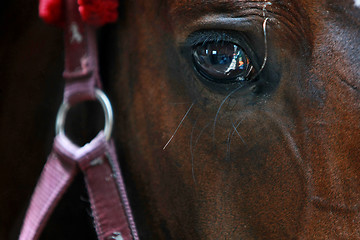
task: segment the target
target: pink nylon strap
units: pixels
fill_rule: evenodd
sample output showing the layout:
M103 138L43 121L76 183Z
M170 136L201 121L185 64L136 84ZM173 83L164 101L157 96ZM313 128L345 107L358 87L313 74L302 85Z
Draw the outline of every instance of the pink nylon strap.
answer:
M81 148L79 148L73 144L62 134L58 135L55 139L52 151L42 173L30 204L19 240L38 239L48 219L64 193L80 169L84 174L89 195L96 229L99 239L110 239L113 237L121 236L123 240L138 239L133 219L131 214L127 198L123 191L124 187L115 154L113 144L106 141L104 135L101 131L98 136L88 144Z
M112 239L137 240L138 237L117 159L112 141L108 141L101 131L90 143L82 147L77 147L62 133L58 134L54 140L53 149L44 168L32 197L19 238L21 240L31 240L38 239L52 212L80 169L83 172L90 200L95 226L99 239L104 240ZM95 29L84 24L80 17L76 0L66 0L67 17L65 32L65 66L64 77L66 81L64 99L70 106L81 101L95 99L95 88L101 88L101 84L98 69L96 43Z
M66 19L64 37L65 35L65 69L63 76L66 82L64 94L64 101L65 101L72 105L78 102L95 99L95 87L100 89L102 87L98 70L96 38L96 31L95 27L87 25L82 21L76 0L66 0Z
M77 162L84 175L90 199L95 226L99 239L108 239L121 234L123 239L133 239L131 234L134 234L134 239L137 239L136 231L132 232L135 228L131 212L126 212L126 206L129 206L127 198L122 192L123 185L118 185L117 179L122 179L114 150L114 146L105 140L105 136L101 132L91 143L80 148L71 143L63 134L56 137L54 145L54 150L63 161L73 161ZM126 221L128 216L129 222Z
M48 220L55 207L72 181L77 172L76 163L72 162L61 161L53 151L49 156L47 161L32 197L22 228L20 235L19 240L27 240L38 239Z

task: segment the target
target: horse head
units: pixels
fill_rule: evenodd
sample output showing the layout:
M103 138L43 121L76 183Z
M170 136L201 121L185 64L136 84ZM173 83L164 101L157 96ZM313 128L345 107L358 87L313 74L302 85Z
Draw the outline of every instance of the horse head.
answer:
M359 10L353 1L193 1L178 1L142 1L124 3L124 12L113 40L111 66L113 76L112 91L118 112L118 140L124 150L124 163L129 172L127 176L140 230L145 229L144 235L157 238L206 239L327 239L336 237L359 238L358 219L360 192L358 159L360 154L357 144L360 140L359 73L357 66L359 59Z

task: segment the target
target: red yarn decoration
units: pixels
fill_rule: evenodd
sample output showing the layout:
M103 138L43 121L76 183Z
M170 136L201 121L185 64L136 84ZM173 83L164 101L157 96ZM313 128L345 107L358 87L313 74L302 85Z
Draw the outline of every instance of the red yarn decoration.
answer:
M117 10L118 6L118 0L78 0L79 8L80 13L83 21L91 25L97 26L101 26L107 23L115 22L117 20L118 14ZM65 21L64 6L64 0L40 0L39 5L39 14L42 19L47 23L54 24L58 26L64 26Z
M103 25L107 23L114 22L117 20L117 16L118 14L117 12L118 4L117 0L78 0L79 8L79 10L84 21L92 25L99 26Z
M58 26L64 26L65 21L64 20L65 16L64 15L64 4L63 0L40 0L39 3L39 15L46 23L50 24L54 24Z

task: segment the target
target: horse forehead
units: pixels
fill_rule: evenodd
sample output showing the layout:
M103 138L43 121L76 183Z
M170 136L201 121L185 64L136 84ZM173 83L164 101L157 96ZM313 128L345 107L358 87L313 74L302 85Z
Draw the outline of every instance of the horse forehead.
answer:
M307 9L315 9L331 7L336 7L341 8L345 10L360 10L360 0L323 0L319 1L307 0L265 0L261 1L257 0L206 0L208 1L200 0L167 0L167 6L170 6L170 12L176 15L190 14L193 12L197 14L202 11L209 13L216 12L235 12L245 8L252 8L256 6L262 7L268 5L272 5L272 9L277 10L281 10L293 12L301 12Z
M233 12L238 11L241 9L254 7L258 6L261 7L269 5L280 6L287 6L289 9L295 6L297 7L299 1L291 0L281 0L283 1L275 0L267 0L263 1L255 0L213 0L209 1L199 0L169 0L170 4L169 4L171 9L173 13L177 13L180 15L186 13L190 13L195 10L197 14L202 10L208 13L214 12Z

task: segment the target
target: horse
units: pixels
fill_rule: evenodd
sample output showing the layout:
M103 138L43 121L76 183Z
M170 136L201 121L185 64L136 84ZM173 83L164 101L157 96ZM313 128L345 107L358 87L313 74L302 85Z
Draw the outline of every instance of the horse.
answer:
M239 1L161 0L145 1L121 1L118 22L99 30L101 74L105 80L104 86L113 104L116 122L113 134L120 157L120 162L139 234L141 239L359 239L360 184L359 175L360 109L359 100L360 12L358 1L346 0L299 0ZM61 102L62 42L61 30L47 26L37 19L36 7L33 2L19 0L15 3L6 3L1 22L6 34L2 34L1 55L1 111L2 153L0 239L16 239L31 193L51 145L56 111ZM79 176L56 209L41 239L96 239L84 184ZM77 137L99 123L91 121L83 126L75 127Z

